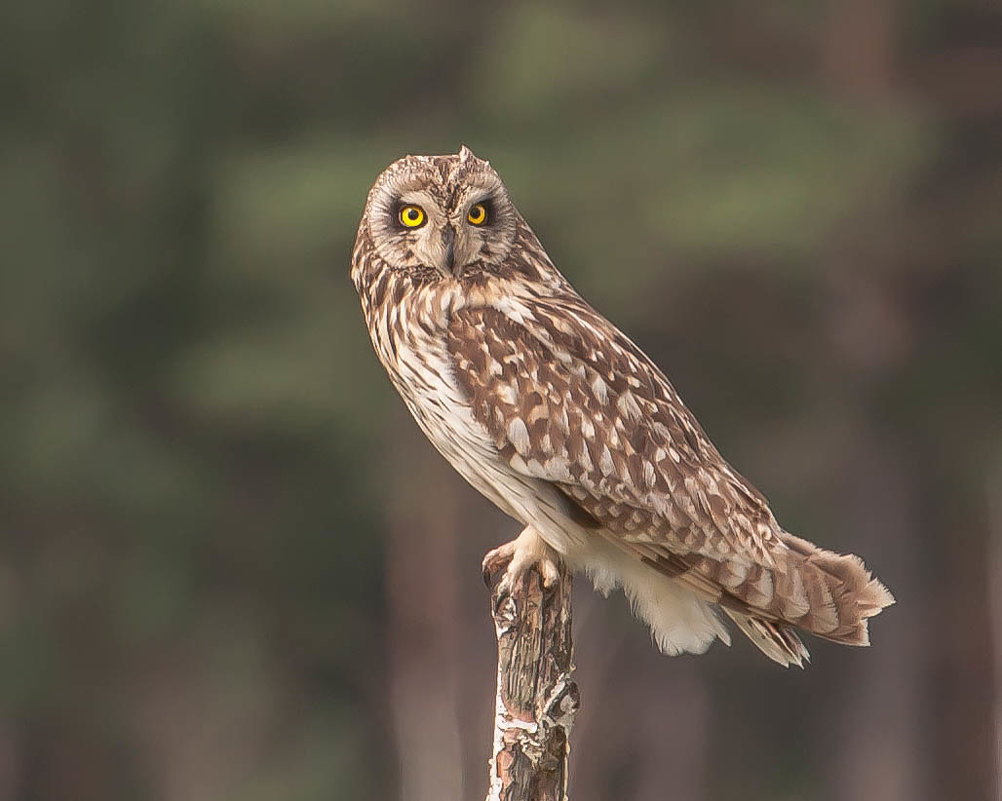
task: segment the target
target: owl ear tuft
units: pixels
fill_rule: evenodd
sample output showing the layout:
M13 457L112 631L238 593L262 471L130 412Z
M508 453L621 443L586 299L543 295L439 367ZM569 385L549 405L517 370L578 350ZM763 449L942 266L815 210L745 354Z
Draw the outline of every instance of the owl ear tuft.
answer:
M461 163L477 158L473 152L464 144L462 144L459 153L459 159Z

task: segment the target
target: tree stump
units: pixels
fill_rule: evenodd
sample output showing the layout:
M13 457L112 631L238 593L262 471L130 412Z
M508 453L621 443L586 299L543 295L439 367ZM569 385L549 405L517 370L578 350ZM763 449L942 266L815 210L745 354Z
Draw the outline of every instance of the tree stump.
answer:
M544 588L539 570L533 567L506 593L497 581L492 587L491 605L498 645L496 708L488 801L567 801L569 735L579 703L578 689L572 678L571 595L572 577L561 563L559 581L551 588Z

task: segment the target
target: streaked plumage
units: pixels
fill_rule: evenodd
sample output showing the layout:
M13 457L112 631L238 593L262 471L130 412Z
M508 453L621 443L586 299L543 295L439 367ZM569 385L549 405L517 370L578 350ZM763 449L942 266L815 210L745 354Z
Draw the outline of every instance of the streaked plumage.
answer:
M808 655L793 626L846 645L868 644L867 620L894 600L856 556L833 554L782 530L763 496L723 459L661 371L634 343L582 299L552 264L493 169L464 147L458 155L402 158L381 174L370 192L353 251L351 272L376 352L421 429L467 481L527 528L505 554L522 553L513 565L544 558L548 545L576 569L585 570L602 593L621 585L665 653L703 652L715 638L730 640L716 611L721 610L766 654L781 664L801 663ZM413 229L404 224L401 209L419 207L423 222ZM487 222L473 225L483 207Z

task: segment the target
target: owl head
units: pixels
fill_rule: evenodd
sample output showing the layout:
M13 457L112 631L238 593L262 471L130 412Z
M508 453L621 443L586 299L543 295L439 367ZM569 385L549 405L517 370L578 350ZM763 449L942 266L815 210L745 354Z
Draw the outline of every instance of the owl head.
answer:
M458 278L498 268L510 255L521 220L501 179L488 162L476 156L464 145L456 155L428 156L407 156L391 164L377 179L369 193L365 211L359 229L359 239L367 238L385 268L430 280Z

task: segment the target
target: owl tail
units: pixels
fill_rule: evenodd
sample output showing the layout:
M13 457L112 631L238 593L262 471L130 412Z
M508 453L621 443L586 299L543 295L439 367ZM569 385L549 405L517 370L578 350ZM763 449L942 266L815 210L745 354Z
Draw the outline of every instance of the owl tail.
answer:
M851 554L842 555L820 548L809 542L784 532L783 541L796 555L791 566L796 571L805 586L810 608L801 618L790 621L813 634L837 643L858 646L870 645L867 620L895 602L893 595L880 581L871 574L859 557ZM781 594L784 583L781 579L777 584L777 591Z
M861 559L854 555L841 555L822 549L807 541L784 532L781 537L788 548L786 556L772 572L773 595L766 603L760 598L753 606L763 611L761 615L739 603L720 603L724 610L741 629L767 656L784 665L796 664L802 667L809 654L794 629L800 629L837 643L858 646L869 645L868 619L895 602L894 598L884 585L867 570ZM738 587L732 600L750 600L742 597L744 587Z

